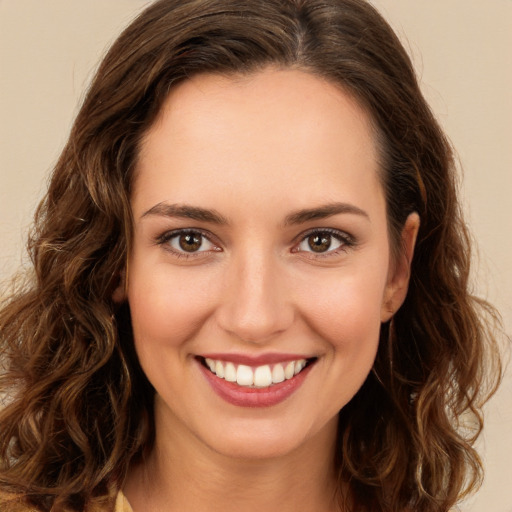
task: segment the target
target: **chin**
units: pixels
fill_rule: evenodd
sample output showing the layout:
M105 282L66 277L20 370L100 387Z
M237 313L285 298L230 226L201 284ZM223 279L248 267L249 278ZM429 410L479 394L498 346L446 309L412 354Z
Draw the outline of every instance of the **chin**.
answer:
M338 415L320 428L315 428L315 425L308 425L306 429L299 423L291 425L279 420L268 421L234 422L229 429L221 425L219 429L211 430L203 440L214 452L226 457L240 460L255 461L278 459L285 459L319 447L319 444L332 443L336 436Z

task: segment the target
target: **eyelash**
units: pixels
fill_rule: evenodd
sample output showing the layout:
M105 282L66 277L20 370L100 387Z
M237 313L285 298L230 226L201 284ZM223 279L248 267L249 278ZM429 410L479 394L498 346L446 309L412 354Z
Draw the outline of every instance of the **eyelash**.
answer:
M353 236L345 232L331 228L314 228L302 234L298 237L298 241L295 245L291 252L301 252L310 255L306 257L317 259L326 258L338 255L343 252L347 252L347 250L356 245L356 241ZM322 252L315 253L314 251L301 251L296 248L312 236L316 235L318 236L326 234L341 243L340 247Z
M177 250L171 247L169 242L174 239L186 235L199 235L203 240L205 239L214 247L213 252L220 252L222 249L212 241L213 235L207 232L197 229L180 229L166 232L157 238L156 243L159 245L166 246L165 249L170 252L176 257L189 259L203 256L204 254L213 250L188 252Z
M331 257L346 251L357 244L355 240L349 233L330 228L315 228L300 234L297 238L292 252L309 254L308 258L318 259ZM189 259L204 256L205 253L214 252L221 252L222 250L217 244L212 241L213 237L211 233L197 229L179 229L166 232L156 238L156 244L166 246L165 249L170 252L176 257ZM184 235L198 235L203 239L205 239L215 248L207 250L189 252L177 250L171 247L169 241ZM309 251L299 250L298 247L310 237L315 235L320 236L326 234L341 243L340 247L322 252L315 253L313 250Z

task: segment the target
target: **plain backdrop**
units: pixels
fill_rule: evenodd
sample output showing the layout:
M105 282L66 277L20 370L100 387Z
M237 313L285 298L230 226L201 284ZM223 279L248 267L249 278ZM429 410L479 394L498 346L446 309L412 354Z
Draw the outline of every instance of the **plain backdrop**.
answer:
M373 0L375 4L397 31L412 56L426 96L457 150L464 173L462 196L468 220L479 246L479 255L474 274L475 289L478 295L488 298L500 309L508 335L512 333L512 55L512 0ZM24 243L35 207L44 192L48 175L62 148L86 87L102 55L121 29L149 2L145 0L0 0L0 280L6 280L24 261ZM487 470L485 483L478 495L460 505L463 512L512 512L512 375L510 369L500 390L487 407L488 416L485 434L479 445Z

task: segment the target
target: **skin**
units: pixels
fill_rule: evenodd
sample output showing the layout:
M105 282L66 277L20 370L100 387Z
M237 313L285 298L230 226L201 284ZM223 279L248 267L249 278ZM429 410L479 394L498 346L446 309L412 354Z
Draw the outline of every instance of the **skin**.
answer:
M144 370L155 389L156 446L144 464L132 467L124 490L135 512L164 510L327 511L339 510L334 502L336 478L333 460L338 411L354 396L371 370L378 344L380 323L389 320L405 298L413 249L419 222L417 214L411 214L403 230L404 252L397 262L391 260L384 198L370 122L358 104L338 87L304 71L267 69L242 78L202 74L174 88L141 145L133 193L134 239L125 284L116 291L115 299L129 301L137 353ZM288 353L317 358L300 388L283 402L266 408L239 407L219 398L204 377L196 356L214 352L250 355ZM206 234L199 251L188 253L179 247L179 237L163 236L178 229L194 229ZM185 205L209 209L223 219L224 223L178 216L165 205ZM311 230L336 230L325 252L314 252L309 243ZM319 208L343 202L345 211L313 219L298 218L295 212Z

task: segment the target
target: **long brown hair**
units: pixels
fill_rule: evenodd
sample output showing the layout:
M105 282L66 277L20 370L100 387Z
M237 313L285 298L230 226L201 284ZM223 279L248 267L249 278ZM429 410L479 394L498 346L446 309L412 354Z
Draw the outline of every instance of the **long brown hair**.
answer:
M337 460L340 482L347 482L358 511L445 511L480 481L481 465L472 445L482 426L480 407L499 380L500 369L492 321L496 316L492 308L469 293L470 240L457 202L457 180L452 150L420 92L410 60L393 31L370 4L362 0L160 0L151 5L121 35L105 57L89 89L64 150L55 167L46 196L38 208L28 246L34 269L25 286L9 296L0 312L1 391L5 404L0 413L0 488L24 494L41 511L66 507L79 511L90 501L101 500L121 487L130 462L152 446L152 389L138 365L134 352L128 307L117 307L111 298L126 264L131 241L130 191L139 143L174 85L198 73L252 73L268 65L299 68L338 84L358 101L372 119L380 156L381 179L387 197L388 223L394 252L400 251L400 232L409 213L418 211L421 221L407 300L391 322L383 325L375 366L355 398L340 413ZM471 415L476 421L460 423Z

